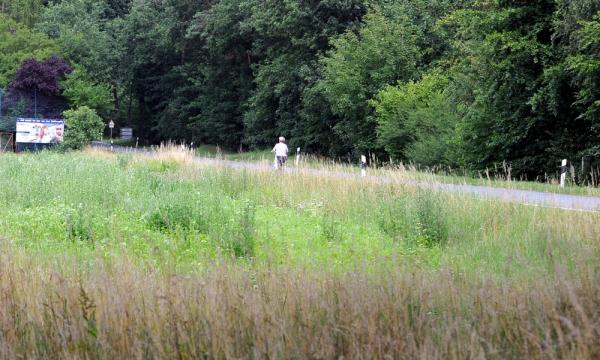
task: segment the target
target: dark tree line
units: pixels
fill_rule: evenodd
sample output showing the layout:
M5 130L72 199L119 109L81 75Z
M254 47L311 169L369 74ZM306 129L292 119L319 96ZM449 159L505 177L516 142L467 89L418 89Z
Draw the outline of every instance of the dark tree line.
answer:
M332 157L354 158L362 153L376 154L380 159L480 170L502 163L510 164L514 175L532 178L555 173L560 158L576 160L582 180L600 157L600 3L596 0L241 0L64 0L58 1L12 0L0 2L2 21L0 28L0 86L6 87L27 58L43 61L53 55L64 58L74 69L61 83L62 95L72 107L86 106L122 126L133 126L137 133L149 142L171 139L217 144L234 150L270 146L280 134L291 139L291 145ZM34 9L24 18L23 8Z

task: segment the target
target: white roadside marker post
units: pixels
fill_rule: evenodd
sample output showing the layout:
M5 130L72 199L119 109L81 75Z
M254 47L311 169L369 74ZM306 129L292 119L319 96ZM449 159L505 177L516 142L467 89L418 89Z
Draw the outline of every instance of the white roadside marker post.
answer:
M299 165L300 158L301 154L301 148L299 147L298 146L297 150L295 162L295 166L298 167Z
M562 162L561 168L560 187L563 188L565 187L566 178L567 170L567 159L563 159Z
M360 163L361 171L361 177L365 177L367 173L366 171L367 167L367 159L365 155L361 155L361 165Z
M110 147L111 153L113 150L113 129L115 125L114 121L112 119L109 123L110 133Z

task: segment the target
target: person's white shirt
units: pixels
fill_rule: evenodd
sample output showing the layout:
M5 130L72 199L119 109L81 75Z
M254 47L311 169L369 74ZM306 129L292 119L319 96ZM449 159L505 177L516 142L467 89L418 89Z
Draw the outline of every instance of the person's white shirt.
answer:
M288 151L288 146L284 143L280 143L282 142L278 143L277 143L273 149L273 152L275 152L275 155L278 156L287 156L289 149Z

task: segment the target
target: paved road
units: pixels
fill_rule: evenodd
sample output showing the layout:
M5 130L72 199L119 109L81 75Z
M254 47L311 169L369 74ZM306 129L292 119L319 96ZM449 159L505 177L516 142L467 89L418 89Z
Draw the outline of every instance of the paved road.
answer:
M531 191L461 184L453 184L415 181L408 183L421 188L434 189L456 193L468 194L484 199L503 201L528 205L578 211L600 212L600 197L582 196ZM225 160L201 157L196 157L195 161L199 163L216 165L242 169L270 169L269 165L257 163ZM358 174L306 168L300 169L289 168L285 171L289 173L300 172L316 176L333 176L347 178L359 178ZM148 156L155 156L156 152L114 145L113 150L120 153L136 153ZM386 183L393 181L391 178L383 176L368 176L362 179ZM95 141L92 146L100 148L110 148L109 144Z

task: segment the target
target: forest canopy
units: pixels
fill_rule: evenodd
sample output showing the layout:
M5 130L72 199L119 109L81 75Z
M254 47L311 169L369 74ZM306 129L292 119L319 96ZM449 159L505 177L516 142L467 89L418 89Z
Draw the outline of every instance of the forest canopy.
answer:
M130 126L142 140L151 143L169 140L216 144L233 150L269 147L282 134L291 144L321 155L354 160L361 154L371 154L381 159L478 171L508 163L514 175L533 179L556 171L561 158L574 160L583 179L591 166L600 166L600 3L596 0L167 0L0 0L0 88L27 98L27 89L17 75L48 61L65 64L70 70L57 76L53 104L64 104L64 110L88 107L106 121L113 120L119 127ZM4 107L2 115L29 116L30 107L14 99Z

